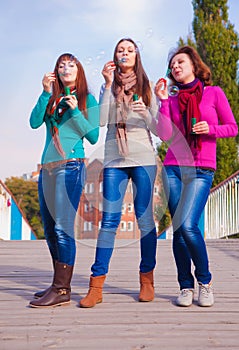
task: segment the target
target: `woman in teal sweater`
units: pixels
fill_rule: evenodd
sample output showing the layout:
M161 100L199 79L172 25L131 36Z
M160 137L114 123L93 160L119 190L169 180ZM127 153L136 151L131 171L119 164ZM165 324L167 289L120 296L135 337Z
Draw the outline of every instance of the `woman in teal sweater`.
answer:
M53 283L47 290L35 293L37 299L30 302L30 307L47 307L65 304L70 302L70 286L76 254L76 248L74 234L74 221L85 180L85 168L84 159L85 155L83 143L85 137L92 144L97 142L99 134L99 112L98 105L94 97L89 92L83 67L76 57L66 52L58 58L55 67L54 72L45 74L42 81L43 90L30 116L30 124L33 129L39 128L44 123L46 127L46 140L41 161L42 166L39 177L38 188L40 208L44 226L44 233L53 262L54 272Z

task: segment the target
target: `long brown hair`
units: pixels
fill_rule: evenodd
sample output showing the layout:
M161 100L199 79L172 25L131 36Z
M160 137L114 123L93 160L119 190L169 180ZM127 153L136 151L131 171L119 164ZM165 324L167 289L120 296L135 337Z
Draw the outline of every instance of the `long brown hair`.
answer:
M141 96L146 106L150 106L151 99L152 95L148 77L147 76L142 65L139 49L137 45L132 39L128 38L122 38L117 44L115 48L114 53L113 59L116 65L116 69L114 72L114 80L112 86L112 90L115 97L116 97L116 93L117 87L122 86L122 85L119 72L120 69L117 58L116 56L118 47L123 41L127 41L131 42L134 46L135 47L136 55L134 70L135 73L137 78L137 83L135 87L135 91L134 92Z
M52 106L54 102L59 96L60 94L64 93L64 87L59 77L58 70L60 63L64 60L69 60L75 62L76 65L78 69L77 71L77 75L75 85L76 89L76 93L78 101L78 107L81 112L86 116L87 112L86 107L86 98L89 92L87 83L86 78L82 64L79 61L75 56L69 53L65 53L61 55L60 55L56 62L55 66L54 71L56 78L55 82L53 83L52 90L52 95L49 101L47 109L47 113L49 114Z
M184 53L188 55L193 65L194 69L194 75L199 79L204 82L204 85L207 86L212 85L212 76L210 68L203 62L200 56L197 51L193 47L189 46L185 46L178 48L176 51L171 54L169 59L168 68L169 70L171 67L171 63L173 58L178 54ZM169 79L171 79L175 84L176 82L171 72L168 75Z

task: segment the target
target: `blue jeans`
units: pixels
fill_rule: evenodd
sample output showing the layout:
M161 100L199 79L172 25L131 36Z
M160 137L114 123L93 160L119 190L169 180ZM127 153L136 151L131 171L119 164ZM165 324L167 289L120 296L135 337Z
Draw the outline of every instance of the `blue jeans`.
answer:
M155 268L156 260L156 250L157 240L155 224L153 216L152 203L154 184L157 170L156 166L135 166L137 167L113 168L105 168L103 176L103 215L101 227L98 237L96 250L95 261L91 268L93 276L105 275L108 271L110 259L113 251L116 233L121 217L122 206L125 193L129 179L132 178L133 187L134 207L137 220L141 234L140 245L141 253L140 272L148 272Z
M40 207L44 228L44 233L50 252L52 259L73 266L75 261L76 248L74 234L74 222L77 210L85 180L85 163L78 161L72 161L51 170L42 169L39 176L38 189Z
M209 271L207 251L204 239L199 229L198 225L200 217L203 211L209 195L214 175L214 171L206 169L191 167L165 166L162 172L163 183L168 202L169 209L172 219L174 235L173 236L173 251L178 273L178 281L181 289L188 288L194 288L194 278L191 271L191 259L195 267L195 276L198 282L205 284L210 282L212 277Z

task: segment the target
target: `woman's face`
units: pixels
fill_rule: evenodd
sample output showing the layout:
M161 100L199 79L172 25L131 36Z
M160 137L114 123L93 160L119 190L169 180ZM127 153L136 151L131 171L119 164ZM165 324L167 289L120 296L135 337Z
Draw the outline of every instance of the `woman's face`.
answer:
M177 82L185 84L188 83L192 82L195 78L193 63L188 55L184 53L181 53L174 56L171 62L171 67L170 65L171 72L174 78Z
M136 59L136 49L134 45L134 44L129 41L125 40L126 41L122 41L118 46L116 52L116 58L118 62L118 64L123 72L131 70L134 68Z
M65 59L59 63L58 70L58 74L63 86L67 86L71 87L75 86L76 79L77 77L78 69L75 62L71 60Z

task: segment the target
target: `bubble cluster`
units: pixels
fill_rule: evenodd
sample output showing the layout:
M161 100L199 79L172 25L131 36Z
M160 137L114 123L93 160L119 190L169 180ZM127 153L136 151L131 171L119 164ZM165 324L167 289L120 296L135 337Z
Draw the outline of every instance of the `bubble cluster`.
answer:
M97 60L102 60L103 59L105 55L105 51L103 50L102 50L97 54L96 59Z
M89 56L89 57L86 58L85 63L86 65L90 65L93 61L93 58Z

